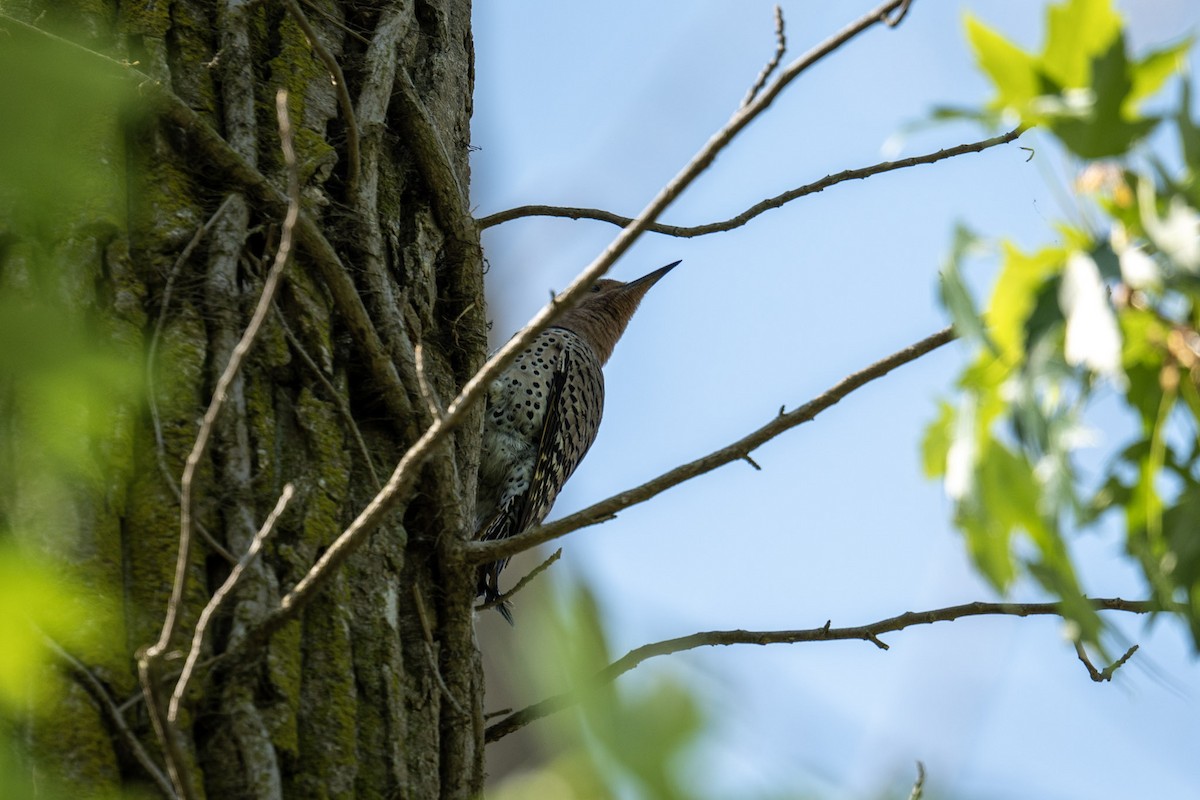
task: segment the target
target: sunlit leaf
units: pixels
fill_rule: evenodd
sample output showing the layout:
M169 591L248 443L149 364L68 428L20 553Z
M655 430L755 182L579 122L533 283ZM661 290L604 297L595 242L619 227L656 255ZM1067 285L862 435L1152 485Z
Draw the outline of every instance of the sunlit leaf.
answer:
M967 394L954 418L945 460L945 489L948 497L955 501L962 502L969 499L974 492L975 474L978 456L978 432L987 428L978 424L975 397Z
M1036 59L969 13L965 17L967 37L980 67L992 81L998 92L995 105L1003 107L1023 108L1041 92Z
M1133 108L1129 100L1133 87L1123 36L1119 35L1113 39L1109 48L1092 63L1089 93L1092 101L1085 115L1073 114L1048 118L1048 123L1055 134L1071 151L1083 158L1103 158L1120 155L1128 150L1132 144L1149 133L1157 123L1158 119L1128 117L1125 110Z
M95 648L102 636L110 630L108 615L111 611L100 598L86 595L81 587L65 578L61 569L10 546L0 547L0 711L34 710L58 688L46 666L51 658L44 636L50 636L66 647L87 651Z
M967 253L975 244L977 240L969 230L960 226L955 230L954 243L950 257L943 268L939 285L939 293L942 304L949 312L959 335L966 339L970 339L991 344L983 322L961 274L961 264Z
M537 654L527 659L532 668L525 677L539 684L535 692L541 696L568 688L588 690L583 701L569 712L549 719L545 728L554 739L555 750L570 749L546 768L505 783L496 796L513 798L542 796L538 792L553 792L545 796L590 798L616 796L636 789L636 797L683 798L681 777L676 770L683 754L691 747L704 722L691 690L668 675L657 674L650 683L630 687L610 681L595 685L596 672L611 661L601 616L593 594L582 584L567 591L540 610L526 644Z
M1127 100L1131 107L1127 109L1127 114L1135 111L1138 103L1158 92L1171 76L1182 73L1186 62L1185 57L1195 43L1195 38L1190 36L1178 43L1151 52L1134 64L1132 71L1132 87L1128 95Z
M1126 285L1134 289L1152 289L1160 287L1162 282L1162 275L1157 263L1141 248L1131 247L1122 251L1119 256L1119 268L1120 276Z
M1014 505L1032 505L1036 510L1037 490L1030 471L1022 466L1023 462L1004 447L990 439L979 454L975 491L960 504L959 521L966 536L968 549L978 569L999 592L1005 590L1016 576L1016 564L1012 551L1012 538L1017 529L1016 523L1025 513L1014 509Z
M1121 370L1121 341L1116 319L1098 268L1092 258L1084 253L1074 252L1068 258L1060 292L1060 303L1067 321L1064 355L1068 364L1085 366L1096 373L1120 381L1124 380Z
M1146 179L1139 183L1137 192L1142 224L1147 234L1158 249L1175 264L1193 273L1200 272L1200 212L1190 206L1181 195L1172 195L1167 201L1165 214L1160 217L1153 185Z
M1046 74L1063 88L1088 87L1092 59L1109 49L1121 30L1121 19L1114 9L1110 0L1069 0L1063 3L1049 6L1047 13L1047 34L1041 62Z
M1175 582L1190 588L1200 582L1200 501L1200 486L1192 482L1184 488L1171 507L1163 512L1162 519L1163 532L1168 550L1172 577Z
M1180 105L1174 117L1185 162L1194 176L1200 176L1200 127L1192 117L1191 102L1191 82L1185 79L1182 83ZM1193 185L1200 188L1200 181L1193 177ZM1200 200L1195 201L1200 205Z
M1027 323L1036 306L1038 293L1043 285L1062 270L1065 262L1065 252L1054 248L1048 248L1027 256L1010 243L1006 243L1003 250L1003 264L991 297L987 317L990 324L990 332L1003 358L1010 363L1016 364L1022 362L1026 341Z
M946 471L948 454L952 443L956 416L953 406L943 400L939 405L938 416L926 428L922 441L922 462L925 476L932 478L942 477Z

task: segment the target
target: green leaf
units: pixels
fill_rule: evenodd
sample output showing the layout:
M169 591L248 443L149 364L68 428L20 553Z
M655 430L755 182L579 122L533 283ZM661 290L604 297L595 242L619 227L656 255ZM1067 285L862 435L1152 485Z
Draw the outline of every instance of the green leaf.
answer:
M1080 88L1088 86L1092 58L1108 50L1121 29L1121 19L1108 0L1071 0L1067 2L1050 6L1047 13L1047 36L1040 64L1046 75L1063 88Z
M1127 98L1126 113L1131 114L1136 111L1136 105L1158 92L1171 75L1183 72L1186 64L1186 55L1195 43L1195 38L1190 36L1174 45L1152 51L1145 57L1135 63L1132 69L1132 87Z
M1111 245L1106 241L1102 241L1095 244L1088 254L1097 266L1102 277L1107 281L1117 282L1122 279L1122 275L1119 260Z
M977 567L999 592L1006 590L1016 576L1016 565L1011 546L1012 538L1026 518L1037 519L1038 489L1027 463L994 439L989 439L983 445L979 455L974 492L960 504L959 522L966 536L969 551Z
M996 106L1022 109L1039 94L1039 73L1037 60L968 12L965 19L967 37L979 66L991 80L997 91Z
M1050 116L1047 123L1067 148L1084 159L1096 159L1124 155L1136 141L1149 133L1159 121L1155 118L1128 118L1125 112L1133 86L1123 35L1116 35L1107 51L1092 62L1090 87L1093 97L1089 111L1083 119L1076 115Z
M934 106L930 112L929 119L934 122L946 122L965 121L978 123L987 129L998 126L1001 122L999 115L992 111L964 107L946 106Z
M113 643L107 637L112 627L111 607L93 592L87 592L64 576L62 567L37 558L10 545L0 546L0 711L32 709L50 697L59 686L55 681L46 679L48 672L44 664L51 656L42 635L48 635L62 645L90 658Z
M1191 104L1191 82L1185 79L1182 84L1182 91L1179 109L1174 117L1179 137L1184 160L1193 176L1192 193L1192 205L1200 208L1200 182L1197 178L1200 174L1200 126L1192 119Z
M1042 284L1036 292L1034 306L1025 322L1024 331L1027 352L1034 350L1043 337L1057 334L1061 331L1065 321L1059 301L1059 294L1062 281L1060 276L1054 276Z
M1027 343L1027 325L1037 306L1039 293L1051 279L1059 275L1065 265L1066 253L1059 248L1048 248L1027 256L1010 243L1005 243L1001 271L993 291L987 316L991 335L1003 359L1012 366L1023 362Z
M1170 580L1180 588L1189 588L1200 582L1200 497L1200 486L1190 482L1176 499L1175 504L1163 512L1162 525L1171 563Z
M98 207L97 202L112 197L111 186L121 186L125 179L124 153L103 151L99 142L120 141L121 116L136 103L132 95L133 81L124 81L112 70L98 68L94 57L83 51L62 47L0 28L0 76L0 106L5 112L0 128L0 206L15 197L19 198L15 222L19 225L31 224L32 220L59 219L72 213L88 213L90 219L119 218L127 211L122 207Z
M1150 311L1138 309L1125 309L1118 318L1123 340L1122 363L1128 382L1128 389L1123 398L1126 404L1137 413L1142 422L1142 435L1150 435L1158 418L1163 395L1160 379L1166 356L1165 343L1168 331L1163 321Z
M952 252L940 275L939 288L939 299L950 315L956 331L965 339L983 343L993 348L985 330L983 322L961 274L960 265L967 252L978 240L967 228L958 225L955 231Z
M955 425L955 408L946 401L940 401L938 417L927 426L922 442L922 459L924 474L930 478L940 478L945 474L947 458L954 435Z

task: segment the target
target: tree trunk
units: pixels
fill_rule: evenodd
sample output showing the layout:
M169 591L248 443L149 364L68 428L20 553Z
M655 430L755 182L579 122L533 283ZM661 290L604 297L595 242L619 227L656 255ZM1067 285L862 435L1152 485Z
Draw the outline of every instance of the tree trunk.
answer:
M466 207L473 62L469 0L402 0L372 4L327 0L296 3L345 75L336 83L287 2L180 0L30 2L6 11L116 61L131 62L194 112L117 113L114 109L86 109L86 152L110 167L100 201L61 210L51 248L68 311L94 320L131 364L151 363L144 398L113 408L105 434L95 440L101 483L71 492L71 536L53 544L96 592L118 597L122 626L108 660L88 665L118 703L139 696L135 653L159 637L173 581L179 540L179 480L210 397L251 315L279 241L286 176L274 110L277 89L287 89L305 213L316 227L297 231L300 244L263 330L226 399L196 483L197 537L190 550L186 587L172 648L186 653L198 616L291 481L297 493L268 543L211 625L201 658L222 654L246 638L365 505L429 420L431 401L447 403L484 359L486 335L478 234L455 209ZM472 626L474 571L444 557L445 539L470 536L480 425L477 411L426 468L414 496L360 547L314 601L233 669L200 669L183 704L178 725L185 779L196 798L471 797L482 791L482 679ZM150 782L91 688L73 681L53 712L29 725L38 769L86 795ZM143 702L134 701L124 715L157 763L164 759ZM354 108L358 137L352 136L338 93L344 89ZM25 267L0 247L5 280ZM183 659L167 661L166 698ZM212 143L209 128L217 132L241 163ZM135 95L151 94L130 77Z

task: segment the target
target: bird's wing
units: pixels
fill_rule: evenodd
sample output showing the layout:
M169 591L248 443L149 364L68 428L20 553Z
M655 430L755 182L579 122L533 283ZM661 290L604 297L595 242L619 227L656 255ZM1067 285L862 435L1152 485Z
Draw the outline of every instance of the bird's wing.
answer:
M563 397L573 361L568 347L561 351L558 366L547 386L546 411L539 434L535 462L529 485L524 491L511 497L504 502L484 527L481 538L485 540L505 539L517 534L544 518L560 487L553 479L555 467L561 463L563 454L554 447L562 437ZM545 509L539 517L538 512L544 505Z
M480 538L487 540L505 539L518 534L541 522L549 512L560 490L596 439L603 407L603 383L602 366L590 348L574 347L565 341L557 366L547 386L546 411L539 433L535 461L528 488L507 499L484 526ZM477 591L489 601L501 596L497 579L508 559L500 559L481 568ZM511 613L504 603L497 608L511 622Z

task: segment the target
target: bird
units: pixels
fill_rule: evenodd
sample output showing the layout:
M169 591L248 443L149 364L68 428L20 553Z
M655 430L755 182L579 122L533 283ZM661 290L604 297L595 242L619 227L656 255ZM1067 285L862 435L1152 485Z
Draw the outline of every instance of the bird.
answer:
M603 368L647 291L681 262L676 261L630 282L599 278L576 306L563 312L552 325L541 332L489 386L476 497L477 540L496 540L510 538L542 522L562 488L594 442L600 425L604 402ZM495 606L510 624L514 621L508 603L500 601L499 576L508 559L502 559L480 567L476 594Z

